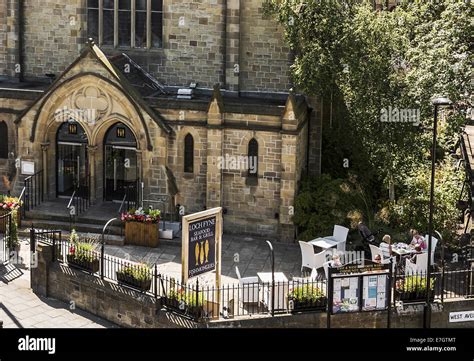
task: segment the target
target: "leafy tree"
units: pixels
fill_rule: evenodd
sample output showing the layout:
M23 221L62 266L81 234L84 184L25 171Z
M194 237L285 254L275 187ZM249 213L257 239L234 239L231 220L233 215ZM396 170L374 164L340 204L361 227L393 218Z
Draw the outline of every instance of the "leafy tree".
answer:
M430 170L433 108L430 101L434 95L448 95L455 104L454 109L445 113L440 125L438 147L441 151L437 155L440 171L454 171L445 155L455 145L456 135L468 109L472 92L472 7L470 2L443 0L434 2L416 1L404 1L392 11L374 11L372 1L267 0L265 4L267 12L274 14L285 29L286 38L296 57L291 68L295 84L306 94L327 96L335 93L346 111L342 123L325 135L324 140L333 152L336 166L330 172L338 177L344 176L338 166L342 152L347 154L349 147L355 148L355 167L350 171L357 174L360 184L370 190L376 200L383 204L387 199L388 192L384 192L390 183L397 191L397 204L416 202L421 218L428 219L428 194L424 191L422 179L429 182ZM381 121L381 112L390 108L419 109L419 127L409 123L389 123ZM443 194L438 194L440 202L452 202L459 190L460 179L454 177L443 187ZM445 212L438 208L439 226L450 227L457 214L447 206ZM295 217L304 228L316 231L311 214L307 213L308 222L302 221L303 215ZM406 214L395 212L401 220ZM336 150L342 143L346 150ZM420 220L420 229L427 223ZM444 182L448 176L438 179ZM339 141L349 138L347 142Z

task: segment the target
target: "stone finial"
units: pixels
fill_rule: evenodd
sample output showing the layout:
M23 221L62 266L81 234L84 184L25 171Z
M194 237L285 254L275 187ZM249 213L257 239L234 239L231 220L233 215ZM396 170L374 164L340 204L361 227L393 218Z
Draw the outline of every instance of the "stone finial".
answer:
M211 100L208 109L208 118L211 114L215 115L219 114L220 115L224 113L224 103L222 95L220 91L220 84L215 84L213 90L213 92Z

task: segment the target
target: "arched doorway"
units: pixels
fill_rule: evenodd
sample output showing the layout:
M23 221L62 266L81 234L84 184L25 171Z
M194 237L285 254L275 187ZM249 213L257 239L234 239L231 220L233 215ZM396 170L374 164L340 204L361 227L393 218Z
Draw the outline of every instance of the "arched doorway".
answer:
M126 195L128 201L136 202L138 199L139 174L137 160L137 142L135 137L131 130L124 124L119 122L110 127L105 136L104 145L104 151L105 167L104 172L105 176L104 199L107 201L122 201Z
M85 196L88 192L88 161L87 148L88 140L87 135L81 125L76 120L62 123L57 132L56 141L56 159L57 179L56 193L58 197L70 197L74 191L80 192L79 196Z

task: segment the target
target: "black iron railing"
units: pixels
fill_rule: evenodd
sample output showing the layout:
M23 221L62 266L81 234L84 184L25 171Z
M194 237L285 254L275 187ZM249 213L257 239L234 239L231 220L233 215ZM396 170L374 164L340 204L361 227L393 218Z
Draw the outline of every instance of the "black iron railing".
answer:
M10 258L10 252L9 245L11 240L12 234L11 234L13 218L13 214L11 213L4 214L0 216L0 262L7 262Z
M21 203L20 214L20 219L24 219L26 216L26 211L29 211L38 206L44 201L44 189L43 172L42 170L32 175L27 177L24 181L24 186L21 192L19 199Z
M76 223L77 217L88 209L90 205L90 180L87 176L85 184L76 186L69 200L67 207L69 213L70 221L70 228L73 229Z
M318 279L301 278L283 282L263 282L256 277L252 279L246 278L216 288L213 283L205 284L196 281L185 284L174 278L161 273L157 264L141 264L106 254L99 240L88 247L81 242L61 241L61 233L56 231L31 231L32 245L39 241L52 245L54 250L54 259L75 268L88 273L92 276L115 282L123 287L160 300L161 304L170 311L193 320L241 317L242 316L284 314L306 312L326 312L328 303L327 295L328 283L322 274ZM392 295L390 302L395 305L399 300L406 304L426 302L428 291L432 301L460 298L474 297L472 284L474 280L474 270L470 269L457 270L431 273L431 281L427 283L426 272L421 272L410 274L393 274Z

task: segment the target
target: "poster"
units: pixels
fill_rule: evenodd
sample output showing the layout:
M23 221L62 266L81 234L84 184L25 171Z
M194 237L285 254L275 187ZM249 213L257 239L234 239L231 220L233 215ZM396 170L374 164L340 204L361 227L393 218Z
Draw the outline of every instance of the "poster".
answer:
M204 273L214 271L216 267L216 216L207 218L188 223L188 250L188 278L195 277Z
M369 275L363 277L363 289L362 310L366 311L373 310L382 310L386 309L387 303L386 299L387 297L387 275L383 274L384 275Z
M334 278L333 297L333 313L338 313L355 312L359 310L359 286L358 277L345 277L341 278Z

